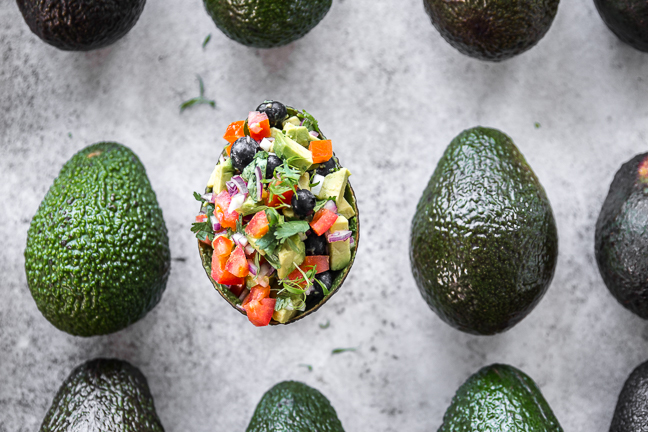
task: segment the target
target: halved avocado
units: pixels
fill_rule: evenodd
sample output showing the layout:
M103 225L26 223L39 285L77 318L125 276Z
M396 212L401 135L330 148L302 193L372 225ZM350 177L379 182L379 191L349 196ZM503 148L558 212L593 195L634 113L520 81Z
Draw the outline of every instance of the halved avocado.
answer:
M354 262L359 243L359 233L360 229L359 218L359 212L356 197L350 182L347 182L344 198L355 212L355 216L349 220L349 228L352 232L355 244L351 251L351 258L347 267L339 271L334 281L329 295L323 298L319 303L307 310L291 318L284 323L272 319L270 325L290 324L303 318L315 312L335 294L337 293L345 280ZM202 265L209 279L216 290L229 304L241 314L246 315L245 311L237 306L243 303L226 287L214 281L211 277L211 266L213 249L207 244L198 241L199 252L201 257ZM289 116L297 116L303 120L303 114L291 107L287 107ZM317 126L316 130L322 139L326 139ZM342 166L335 154L333 156L338 166ZM223 154L226 155L226 150L223 148Z

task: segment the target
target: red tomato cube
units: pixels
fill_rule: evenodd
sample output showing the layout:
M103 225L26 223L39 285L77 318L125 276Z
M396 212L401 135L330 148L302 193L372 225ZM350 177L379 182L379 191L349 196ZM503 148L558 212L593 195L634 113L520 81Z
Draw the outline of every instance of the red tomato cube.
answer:
M269 225L265 211L260 211L255 214L248 224L245 229L246 234L253 236L251 237L259 238L263 237L267 233L269 229Z
M315 214L310 224L310 225L313 230L318 236L323 234L330 229L332 225L337 221L338 215L328 209L322 208Z
M248 128L250 132L250 136L257 141L261 141L263 139L271 136L269 120L267 114L255 111L249 113L248 120Z
M226 270L235 276L242 278L246 277L249 273L249 267L244 250L239 244L231 254L227 260L225 267Z

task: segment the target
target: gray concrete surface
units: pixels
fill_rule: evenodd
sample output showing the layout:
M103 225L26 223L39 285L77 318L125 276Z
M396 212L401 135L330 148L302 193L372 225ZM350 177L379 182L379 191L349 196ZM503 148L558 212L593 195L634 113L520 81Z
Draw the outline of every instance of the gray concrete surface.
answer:
M265 51L246 48L220 34L198 1L150 0L136 28L114 46L89 54L61 52L43 43L28 30L13 0L0 2L0 400L0 431L36 431L62 380L79 363L98 356L116 356L136 364L148 378L162 422L168 432L243 431L262 393L284 379L301 380L321 390L334 404L347 431L435 431L457 387L481 366L502 361L523 369L537 382L566 431L601 432L608 429L618 393L631 369L648 358L648 324L620 307L604 287L593 257L594 224L613 175L622 163L648 148L648 56L622 44L606 29L590 0L563 0L551 31L533 50L502 64L486 64L459 54L438 35L427 19L420 0L336 0L329 14L311 34L287 47ZM191 192L203 188L223 142L220 137L229 122L243 117L265 98L275 98L315 114L343 162L350 168L362 215L362 241L355 266L342 291L312 318L287 327L256 329L215 294L199 263L195 241L189 230L196 207ZM443 324L421 299L409 271L408 232L416 203L446 145L459 131L479 124L500 128L513 138L541 180L552 203L559 229L560 255L554 282L542 302L523 322L505 334L492 337L467 336ZM130 146L144 162L167 221L174 260L168 287L160 304L144 319L124 331L105 337L77 338L58 331L40 315L26 285L23 252L30 220L63 163L82 147L101 140L115 140ZM198 94L196 73L204 78L207 96L217 101L217 110L202 105L179 114L179 103ZM357 347L357 351L332 356L332 348ZM213 38L204 50L200 44L210 32Z

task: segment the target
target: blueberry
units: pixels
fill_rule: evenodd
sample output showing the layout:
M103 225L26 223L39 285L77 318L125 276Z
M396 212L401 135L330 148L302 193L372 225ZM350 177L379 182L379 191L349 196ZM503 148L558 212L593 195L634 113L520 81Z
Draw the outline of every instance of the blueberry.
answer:
M336 163L333 157L332 157L327 161L325 162L320 164L320 165L316 171L316 173L320 175L325 176L334 171L336 167Z
M247 135L236 140L232 145L230 154L233 166L240 171L242 171L253 160L256 153L259 148L258 143L252 138Z
M273 178L275 169L283 164L283 161L278 157L274 155L269 155L267 162L265 174L265 178L268 179Z
M311 233L305 241L305 247L306 255L310 256L321 255L328 255L327 247L328 243L324 235L318 237L315 233Z
M309 190L303 189L298 189L292 198L291 203L295 213L299 216L305 217L312 213L314 208L316 204L316 200L313 194Z
M287 117L287 110L285 105L280 102L276 101L265 101L256 108L258 112L264 113L268 116L269 122L271 127L275 127L282 128L282 124L283 120Z

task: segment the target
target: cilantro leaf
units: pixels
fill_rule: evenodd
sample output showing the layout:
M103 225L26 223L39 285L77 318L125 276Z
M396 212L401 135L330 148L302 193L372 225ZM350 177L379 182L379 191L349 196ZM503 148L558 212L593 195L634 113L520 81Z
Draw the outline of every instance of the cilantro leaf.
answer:
M313 371L313 367L311 365L307 364L299 364L299 366L305 367L307 368L309 372L312 372Z
M208 34L204 40L203 44L202 45L203 50L210 41L211 39L211 34L212 33Z
M357 348L335 348L337 349L333 349L332 352L333 355L342 353L347 352L353 352L357 350Z
M278 239L286 239L296 234L305 232L310 229L308 222L304 221L289 221L291 222L286 222L277 228L274 235Z
M186 109L192 106L196 105L205 104L209 105L213 108L216 109L216 104L214 100L209 100L204 97L204 84L202 79L198 74L197 76L199 83L199 87L200 95L185 102L180 105L180 114Z
M310 131L319 131L318 121L310 114L304 110L303 111L303 115L305 119L302 125L303 126L307 127Z

